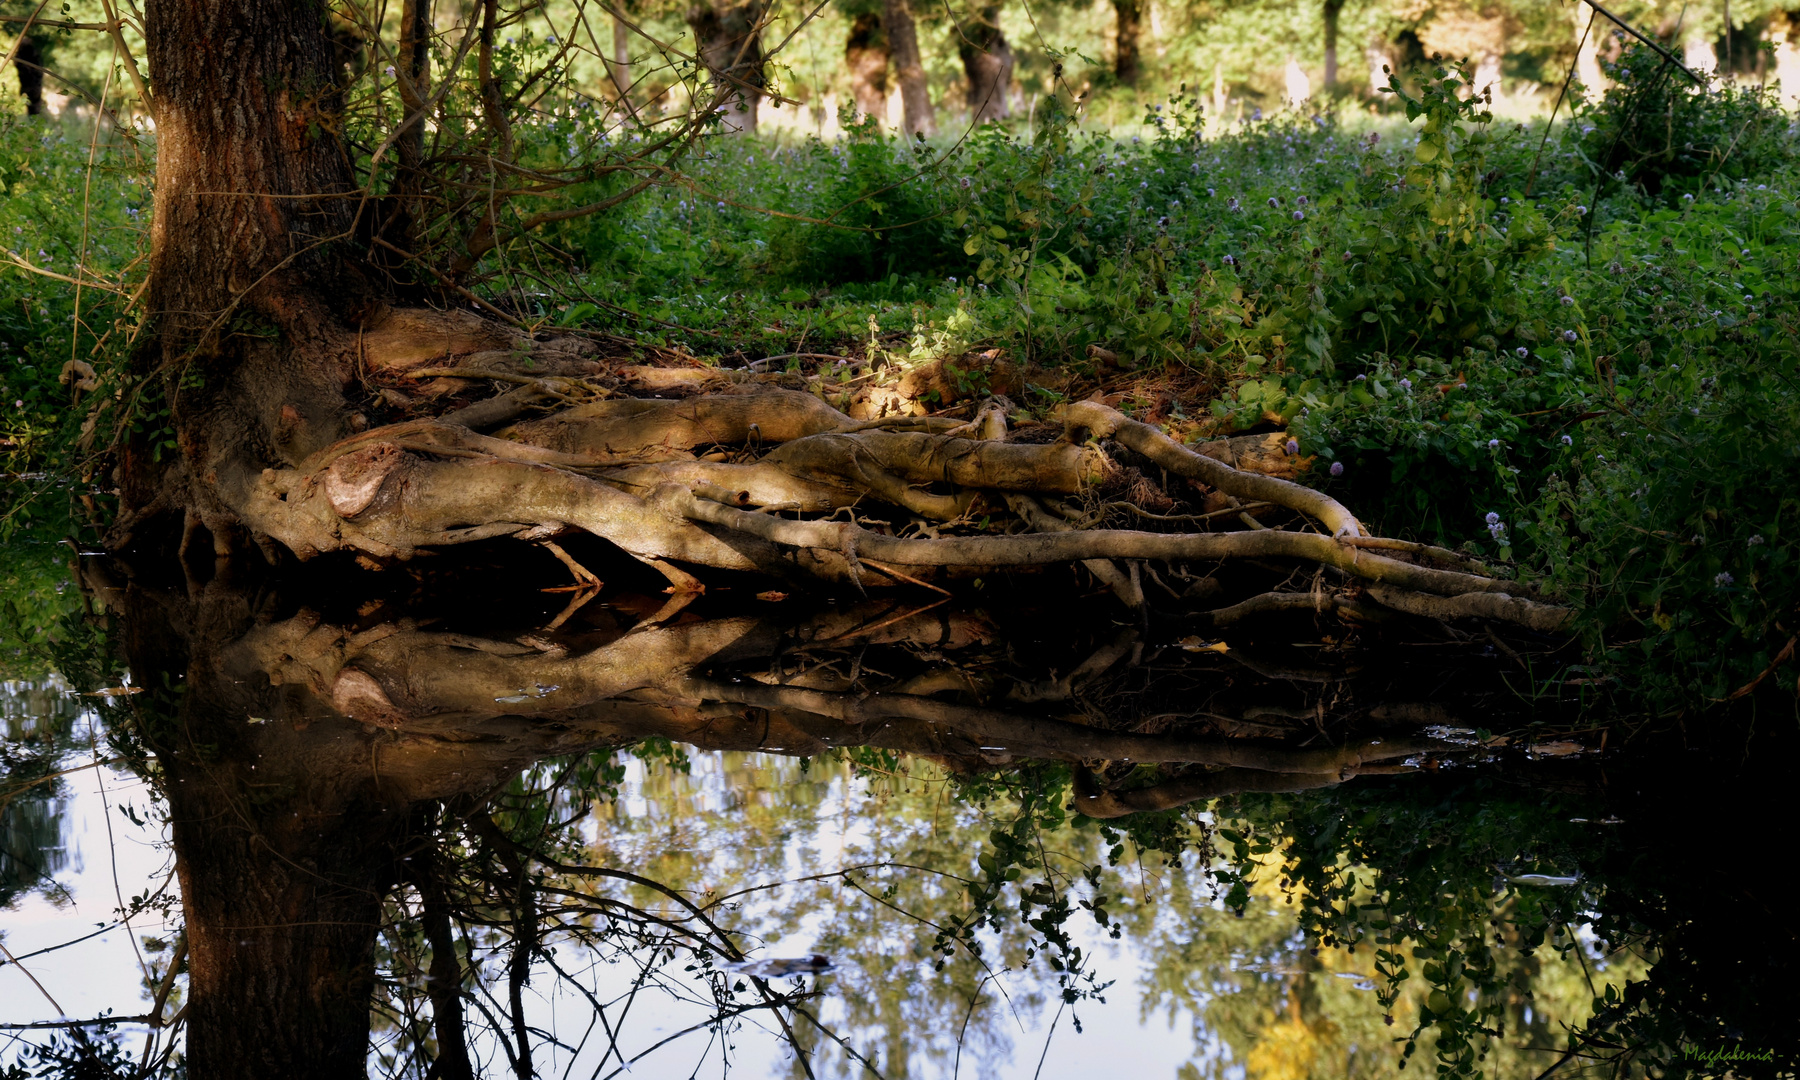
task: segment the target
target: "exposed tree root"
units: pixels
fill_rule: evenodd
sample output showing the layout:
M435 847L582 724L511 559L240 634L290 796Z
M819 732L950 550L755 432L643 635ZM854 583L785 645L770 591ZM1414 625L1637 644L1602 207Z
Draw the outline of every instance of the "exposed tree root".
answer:
M1326 567L1339 576L1329 592L1251 597L1211 613L1216 626L1288 611L1372 618L1385 610L1436 619L1480 618L1552 632L1566 625L1567 610L1515 595L1521 589L1453 551L1367 536L1349 509L1321 492L1265 472L1240 469L1175 442L1159 430L1092 400L1063 407L1060 437L1009 433L1005 399L989 402L970 420L926 416L856 421L813 394L699 368L652 377L658 368L593 379L580 373L600 366L586 345L534 340L459 312L388 312L360 335L358 357L370 371L499 385L503 392L441 416L372 428L234 482L229 463L207 462L232 518L207 510L196 521L214 533L235 524L302 557L343 549L377 561L411 558L420 549L504 536L541 541L573 529L599 536L666 574L678 599L700 588L682 567L747 571L862 588L885 582L924 585L945 576L1082 564L1129 606L1144 609L1151 581L1175 597L1157 569L1248 560ZM1180 503L1155 485L1157 469L1205 494L1206 512L1163 511ZM704 391L677 398L617 397L620 382L666 391ZM1148 530L1092 527L1126 506ZM281 407L302 426L316 409ZM1068 517L1055 500L1071 497L1083 507Z

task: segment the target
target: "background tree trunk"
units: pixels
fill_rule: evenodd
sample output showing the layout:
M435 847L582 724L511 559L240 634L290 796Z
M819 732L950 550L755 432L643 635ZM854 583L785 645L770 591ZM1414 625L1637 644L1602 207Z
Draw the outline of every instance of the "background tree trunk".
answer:
M719 8L709 3L699 3L690 8L686 19L695 36L700 57L712 74L727 131L755 133L762 88L767 85L765 60L760 35L761 23L767 8L764 0L747 0L747 2Z
M20 93L26 100L27 115L40 115L43 111L43 70L44 54L41 46L34 38L28 37L19 43L14 59L14 65L20 88Z
M392 230L403 247L411 247L410 224L421 217L422 209L418 201L425 186L424 161L425 103L430 91L430 49L433 30L429 0L403 0L398 54L403 66L396 79L402 104L408 116L419 118L401 128L396 140L398 171L394 185L404 228Z
M1339 60L1338 52L1339 34L1339 21L1343 0L1324 0L1323 7L1324 67L1324 89L1329 92L1335 88L1338 80Z
M916 25L907 0L884 0L882 21L888 37L889 46L902 99L904 131L908 137L921 133L928 136L936 133L935 117L917 36Z
M887 75L890 53L888 39L879 16L874 11L857 14L852 22L846 46L845 61L849 73L857 111L863 116L885 121L888 89Z
M607 67L620 101L626 102L629 109L629 93L632 81L629 51L629 38L630 30L621 16L615 14L612 18L612 58Z
M999 24L1000 6L990 5L981 8L977 17L959 36L958 46L968 84L967 101L971 110L971 122L977 124L1010 116L1008 96L1014 63L1014 57Z
M1119 82L1129 85L1137 81L1141 69L1140 38L1142 11L1142 0L1113 0L1116 17L1116 43L1114 73Z

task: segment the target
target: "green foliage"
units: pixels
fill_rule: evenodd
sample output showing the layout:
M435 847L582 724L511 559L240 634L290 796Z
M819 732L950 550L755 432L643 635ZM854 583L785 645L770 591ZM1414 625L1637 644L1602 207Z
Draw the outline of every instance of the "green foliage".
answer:
M1573 143L1598 182L1618 181L1637 189L1647 198L1672 207L1684 196L1695 196L1710 185L1737 181L1778 170L1793 152L1789 122L1768 87L1731 83L1696 87L1650 48L1634 44L1605 69L1613 83L1601 100L1579 111L1583 131Z
M767 243L767 271L779 281L810 283L868 282L884 279L897 272L936 273L955 266L955 246L944 221L943 196L919 179L933 167L934 148L881 136L876 118L845 115L845 139L833 144L814 138L781 155L780 168L794 178L781 190L783 216L770 222Z

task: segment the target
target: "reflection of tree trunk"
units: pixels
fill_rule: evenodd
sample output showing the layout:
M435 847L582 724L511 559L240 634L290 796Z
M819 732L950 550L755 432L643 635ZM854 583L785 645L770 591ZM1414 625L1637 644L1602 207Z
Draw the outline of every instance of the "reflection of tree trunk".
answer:
M1116 45L1114 71L1116 77L1121 83L1130 84L1136 81L1140 72L1140 49L1139 45L1142 8L1141 0L1112 0L1116 15Z
M968 84L967 101L971 110L971 122L977 124L1010 116L1007 99L1014 62L1013 55L999 24L1000 8L996 4L980 8L977 18L960 34L958 45Z
M397 869L395 851L408 825L404 805L384 798L368 740L344 722L303 732L290 722L246 722L247 717L278 717L286 691L257 670L238 670L222 652L255 618L246 595L214 583L196 600L132 588L126 594L126 651L133 668L152 686L151 672L180 679L180 695L154 689L134 702L139 725L161 765L189 945L187 1063L194 1076L316 1077L364 1075L381 901Z
M1338 80L1338 59L1339 18L1343 0L1324 0L1323 10L1324 54L1324 89L1328 92L1334 89Z
M884 0L882 20L886 32L902 99L904 132L909 136L919 133L931 135L936 133L935 118L917 36L916 26L907 0Z
M709 3L698 3L689 9L686 19L694 33L700 58L712 74L726 131L755 133L762 88L767 85L765 60L760 37L761 24L766 10L765 0L748 0L721 9Z
M872 12L865 12L856 16L851 26L846 47L845 60L850 76L857 112L866 117L884 118L886 109L889 44L879 16Z
M423 901L422 927L431 950L431 958L427 981L427 992L432 1004L434 1027L438 1043L438 1055L432 1066L444 1080L473 1080L474 1072L468 1052L461 997L463 970L453 935L449 905L432 866L415 866L414 880Z
M18 46L14 63L20 87L20 95L26 98L27 115L40 115L43 111L43 52L38 42L28 36Z
M201 751L163 755L189 944L188 1064L195 1076L315 1077L363 1075L369 1035L369 1002L375 983L374 945L395 844L404 818L370 801L318 799L264 801L275 785L295 786L296 780L273 754L256 759L256 771L204 762Z

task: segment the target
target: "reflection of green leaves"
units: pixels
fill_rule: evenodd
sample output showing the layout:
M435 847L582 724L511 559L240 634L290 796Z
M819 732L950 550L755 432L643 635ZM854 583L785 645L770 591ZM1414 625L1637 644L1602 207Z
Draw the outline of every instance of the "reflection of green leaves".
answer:
M1419 792L1403 787L1356 786L1285 797L1242 797L1238 812L1245 826L1221 830L1245 868L1258 845L1277 857L1260 872L1279 872L1281 888L1297 901L1299 920L1314 943L1351 952L1373 949L1377 1001L1393 1017L1415 976L1425 985L1416 995L1417 1022L1405 1041L1405 1057L1428 1046L1444 1078L1483 1075L1501 1032L1522 1027L1517 990L1530 984L1535 950L1547 944L1564 953L1584 947L1565 930L1599 899L1582 889L1520 889L1497 879L1496 873L1565 872L1600 854L1592 837L1566 822L1570 812L1552 800L1513 800L1486 783L1459 790ZM1239 869L1232 898L1243 908L1256 877ZM1249 841L1257 834L1268 837L1261 846Z

